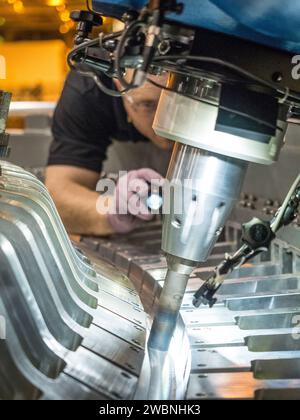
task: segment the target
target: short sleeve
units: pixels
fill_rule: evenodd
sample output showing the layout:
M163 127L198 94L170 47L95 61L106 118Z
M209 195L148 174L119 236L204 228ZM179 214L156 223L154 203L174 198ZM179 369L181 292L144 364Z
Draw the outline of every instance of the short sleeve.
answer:
M66 80L61 96L54 113L52 125L53 142L50 147L48 165L70 165L84 168L100 173L102 164L106 157L106 151L111 142L111 131L114 126L112 104L111 98L101 92L92 79L82 76L71 70Z

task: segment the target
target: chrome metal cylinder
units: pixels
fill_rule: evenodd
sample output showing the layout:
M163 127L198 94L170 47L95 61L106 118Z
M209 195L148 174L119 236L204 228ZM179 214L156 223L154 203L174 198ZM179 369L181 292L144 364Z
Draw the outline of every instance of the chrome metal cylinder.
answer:
M205 261L209 255L225 224L241 191L248 164L244 161L208 152L189 146L177 143L174 148L167 176L170 194L165 194L165 213L163 226L162 249L168 254L187 260L197 262Z

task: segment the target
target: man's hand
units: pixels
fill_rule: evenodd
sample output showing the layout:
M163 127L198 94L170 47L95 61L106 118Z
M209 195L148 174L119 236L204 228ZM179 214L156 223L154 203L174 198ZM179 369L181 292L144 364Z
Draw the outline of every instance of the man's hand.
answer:
M55 165L47 167L46 178L46 185L50 192L54 200L67 231L71 234L80 235L105 236L115 233L127 233L133 230L144 221L152 220L153 216L145 205L145 200L149 190L149 186L154 179L158 182L162 180L162 176L150 169L142 169L128 172L126 176L120 178L117 184L114 195L109 197L105 196L101 197L96 191L96 185L99 178L99 174L89 170L76 167L59 165ZM106 212L98 212L100 207L107 208Z
M151 169L143 168L144 169L134 170L129 172L118 180L115 190L113 200L111 200L108 216L108 220L113 230L118 233L127 233L132 231L144 221L148 221L152 220L154 216L149 210L145 202L148 194L151 183L158 184L163 180L162 176Z

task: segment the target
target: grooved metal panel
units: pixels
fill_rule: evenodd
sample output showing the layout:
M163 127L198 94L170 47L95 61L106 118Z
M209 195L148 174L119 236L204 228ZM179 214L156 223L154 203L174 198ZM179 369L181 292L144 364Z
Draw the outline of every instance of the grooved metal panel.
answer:
M157 222L126 237L114 237L109 241L84 238L77 249L70 242L45 187L31 175L21 169L2 163L0 206L0 314L6 318L7 338L0 341L0 399L119 399L146 398L154 372L149 369L146 340L166 272L166 261L160 250L146 245L149 236L151 244L159 235L160 226ZM234 271L219 291L218 302L213 308L202 307L196 310L192 305L192 295L225 252L230 252L237 247L240 235L239 221L244 221L255 215L266 216L264 199L256 199L254 208L241 202L235 210L234 221L228 223L223 235L206 264L195 270L189 281L176 331L170 348L166 372L156 372L164 389L159 398L216 399L267 399L300 398L300 229L298 221L283 231L273 243L270 251ZM274 202L269 208L275 212L278 205Z
M240 234L238 222L229 222L225 231L224 242L217 244L209 261L194 272L190 279L183 303L181 314L189 338L191 353L191 368L189 382L186 393L186 399L271 399L300 399L300 375L298 370L300 351L300 270L299 262L300 250L300 230L296 222L290 229L292 246L287 240L277 239L273 244L269 252L233 272L220 290L217 303L212 309L205 307L196 310L192 305L192 297L193 293L215 264L222 256L222 252L230 252L237 247ZM126 266L118 254L117 244L113 254L113 262L119 264L132 278L149 310L153 312L157 301L157 297L164 278L167 263L157 250L157 261L154 254L141 246L135 248L129 234L127 241L129 252ZM235 211L241 221L248 220L249 211L241 206ZM126 250L124 239L120 253L124 258ZM257 213L251 210L252 215L264 213L257 203ZM138 253L139 258L131 258ZM109 246L113 250L113 242Z

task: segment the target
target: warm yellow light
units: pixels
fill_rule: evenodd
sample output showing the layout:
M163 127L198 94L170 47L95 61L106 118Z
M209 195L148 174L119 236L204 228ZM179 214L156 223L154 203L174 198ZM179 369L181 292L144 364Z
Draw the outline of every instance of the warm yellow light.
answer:
M59 31L61 34L65 34L69 32L70 29L67 23L65 23L61 25L60 24Z
M5 24L6 20L4 17L0 17L0 26L3 26Z
M64 24L66 25L70 28L68 29L72 29L74 27L75 23L71 20L70 20Z
M0 81L0 89L7 91L12 91L16 100L33 100L33 89L36 85L42 87L41 99L45 101L55 101L62 87L65 77L65 64L66 48L65 44L62 40L44 41L27 41L9 42L6 39L0 46L0 54L6 59L6 79ZM28 2L24 1L26 13ZM18 15L23 17L27 15Z
M15 3L17 0L8 0L8 3L11 4Z
M70 14L68 10L66 10L60 13L59 14L61 21L66 22L70 20Z
M24 6L22 1L20 0L16 1L13 5L14 11L17 13L24 13Z
M60 6L64 5L64 0L47 0L46 3L48 6L57 7L62 7Z
M61 12L65 10L66 8L65 4L64 4L57 6L56 9L58 12Z

